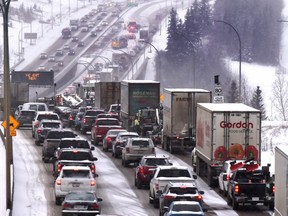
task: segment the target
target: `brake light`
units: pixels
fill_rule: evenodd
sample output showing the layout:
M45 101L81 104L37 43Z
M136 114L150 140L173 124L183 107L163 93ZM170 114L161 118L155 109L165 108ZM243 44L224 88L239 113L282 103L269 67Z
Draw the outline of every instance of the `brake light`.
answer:
M62 166L63 165L59 164L57 166L57 172L60 173Z
M90 186L95 186L96 185L96 181L95 180L91 180L90 182Z
M130 150L128 146L126 149L126 153L130 153Z
M38 133L42 133L44 131L42 129L38 129L37 132Z
M82 118L78 117L78 121L82 120L80 119Z
M238 194L240 192L240 188L239 185L235 185L234 188L234 193Z
M71 208L71 205L68 203L64 203L63 205L63 209L66 209Z
M39 126L39 122L38 119L35 123L35 127L38 127Z
M99 209L99 205L96 203L94 203L90 205L90 208L93 209Z
M111 142L113 140L109 137L107 137L106 140L107 142Z
M78 150L73 150L73 153L78 153Z
M164 199L174 199L174 196L170 195L166 195L165 194Z
M86 118L85 119L84 117L83 122L85 125L87 121L86 122Z
M197 197L196 195L196 200L200 201L203 200L203 196L202 195L198 195Z
M230 179L230 174L229 175L228 173L226 178L228 182Z
M69 120L73 120L72 114L71 116L70 114Z
M181 138L178 136L175 138L178 140Z
M139 173L142 174L144 174L144 168L142 167L139 168Z
M91 171L94 175L96 172L96 168L94 164L92 164L91 167Z
M62 182L59 178L57 181L56 179L56 184L59 185L63 184L62 183Z
M272 189L273 193L275 193L276 187L275 189L275 184Z

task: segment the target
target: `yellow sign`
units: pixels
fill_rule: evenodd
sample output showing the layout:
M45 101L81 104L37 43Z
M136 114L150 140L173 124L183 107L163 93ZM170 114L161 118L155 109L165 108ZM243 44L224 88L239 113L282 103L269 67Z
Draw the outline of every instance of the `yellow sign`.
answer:
M164 99L164 94L160 94L160 101L162 101L163 103Z
M19 123L14 117L10 115L9 117L10 127L10 131L17 129L19 127ZM7 124L6 120L4 120L1 125L6 129Z
M16 130L14 129L15 130L10 130L10 136L16 136Z

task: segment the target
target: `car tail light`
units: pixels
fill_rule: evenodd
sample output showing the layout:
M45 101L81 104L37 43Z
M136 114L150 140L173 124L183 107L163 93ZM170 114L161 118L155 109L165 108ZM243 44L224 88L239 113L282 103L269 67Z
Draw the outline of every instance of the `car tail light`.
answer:
M275 189L275 184L272 188L273 193L275 193L276 187Z
M178 136L175 138L178 140L181 138Z
M155 154L155 148L153 146L152 150L152 154Z
M42 129L38 129L37 132L38 133L42 133L44 131Z
M78 117L78 121L82 120L80 119L82 118Z
M234 188L234 193L238 194L240 192L240 188L239 185L235 185Z
M227 178L226 178L228 182L230 179L230 174L227 174Z
M144 167L140 167L139 169L139 173L142 174L144 174L145 170L144 171Z
M91 180L90 182L90 186L95 186L96 185L96 181L95 180Z
M35 123L35 127L38 127L39 126L39 122L38 119Z
M130 150L128 146L126 149L126 153L130 153Z
M86 124L86 118L84 118L83 121L84 124Z
M196 195L196 200L200 201L203 200L203 196L202 195L198 195L197 197Z
M93 209L99 209L99 205L96 203L94 203L90 205L90 208Z
M71 114L69 117L69 120L73 120L73 118Z
M67 203L64 203L62 207L64 209L66 209L71 208L71 204Z
M59 164L57 166L57 173L60 173L62 166L63 165Z
M159 189L159 184L157 183L156 182L155 187L156 191L160 190Z
M59 185L63 184L62 183L62 182L59 178L57 181L56 179L56 184Z
M106 140L106 142L111 142L112 141L111 137L107 137Z
M175 197L171 195L165 195L164 198L164 199L168 200L166 199L174 199Z
M91 167L91 171L94 175L96 172L96 168L94 164L92 164Z

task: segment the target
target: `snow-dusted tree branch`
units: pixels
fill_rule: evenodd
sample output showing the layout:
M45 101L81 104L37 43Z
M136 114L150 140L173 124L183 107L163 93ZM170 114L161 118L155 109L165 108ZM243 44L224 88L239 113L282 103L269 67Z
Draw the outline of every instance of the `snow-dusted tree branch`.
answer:
M274 107L276 112L275 115L279 117L279 120L287 121L288 113L288 90L287 75L286 75L282 73L278 73L274 82L273 83L273 97L274 95L273 102L273 107Z

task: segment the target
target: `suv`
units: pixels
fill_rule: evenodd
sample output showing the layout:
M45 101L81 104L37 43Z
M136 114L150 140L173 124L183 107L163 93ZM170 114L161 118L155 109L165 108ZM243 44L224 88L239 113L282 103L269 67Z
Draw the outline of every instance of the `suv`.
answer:
M42 142L43 144L45 137L50 130L54 128L59 129L63 128L62 127L62 122L59 120L54 120L44 119L40 121L39 126L35 132L35 143L38 147Z
M32 120L34 119L35 115L35 110L21 110L18 112L18 116L17 114L16 119L19 123L19 128L21 127L28 126L32 126Z
M48 54L45 52L44 52L40 54L40 59L47 59L48 58Z
M180 182L176 183L170 182L164 187L163 191L159 190L157 193L159 197L159 216L163 216L165 212L173 201L181 200L182 201L198 201L201 205L201 207L203 203L203 199L202 195L204 194L204 191L198 191L197 187L195 183L184 183Z
M107 131L106 135L103 139L103 150L107 152L110 149L112 149L112 142L116 139L117 135L121 132L127 132L127 130L125 129L120 128L118 129L111 129Z
M42 159L45 163L49 162L50 159L55 157L55 153L54 153L57 149L62 138L74 138L79 136L72 131L67 129L51 129L46 136L44 142L42 149Z
M64 54L63 50L61 49L57 49L55 55L56 56L63 56Z
M150 181L154 174L154 172L158 165L159 166L168 166L173 165L168 159L168 157L164 155L156 156L158 155L146 155L144 156L143 156L138 166L136 167L135 172L135 180L134 182L138 189L142 188L143 185L149 186Z
M54 111L38 111L35 116L35 117L32 122L32 135L33 139L35 136L35 132L39 126L41 120L45 119L56 120L60 120L59 116L58 114L53 112Z
M115 139L112 144L112 156L114 156L116 158L121 156L122 154L122 150L125 146L127 142L128 138L139 137L138 133L134 132L120 132Z
M91 131L92 128L92 124L93 125L98 114L103 113L104 113L104 110L99 110L89 109L85 111L84 116L81 123L81 127L80 129L82 134L86 134L87 131Z
M95 149L93 145L91 148L89 143L86 139L78 137L77 137L75 138L63 138L61 139L58 147L55 153L56 158L57 158L59 154L61 149L68 148L78 148L89 149L94 150Z
M153 141L149 138L143 138L137 137L139 138L129 138L125 147L123 148L122 153L122 166L123 164L126 168L131 162L139 162L144 155L155 154L155 147Z
M62 201L65 197L68 192L77 191L85 191L96 192L97 185L92 173L89 167L81 166L66 166L62 168L60 173L55 182L55 201L56 205L60 205Z

